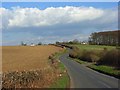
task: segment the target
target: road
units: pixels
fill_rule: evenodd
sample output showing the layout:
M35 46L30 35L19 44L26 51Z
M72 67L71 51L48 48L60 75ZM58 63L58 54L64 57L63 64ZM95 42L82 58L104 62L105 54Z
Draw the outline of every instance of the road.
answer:
M107 75L105 75L96 71L90 69L68 58L68 55L70 54L66 53L62 55L61 54L60 60L65 66L67 70L71 80L71 84L70 87L73 88L118 88L118 79Z

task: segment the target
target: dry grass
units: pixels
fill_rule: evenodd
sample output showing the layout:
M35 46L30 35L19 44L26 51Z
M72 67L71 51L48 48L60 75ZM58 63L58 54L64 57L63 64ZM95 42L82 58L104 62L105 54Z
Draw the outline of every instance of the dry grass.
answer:
M51 67L50 66L48 62L48 57L52 54L56 52L58 52L62 50L62 49L58 47L52 46L48 45L50 46L37 46L33 47L27 46L6 46L2 47L2 68L3 72L10 71L17 71L15 70L19 71L26 70L43 69Z

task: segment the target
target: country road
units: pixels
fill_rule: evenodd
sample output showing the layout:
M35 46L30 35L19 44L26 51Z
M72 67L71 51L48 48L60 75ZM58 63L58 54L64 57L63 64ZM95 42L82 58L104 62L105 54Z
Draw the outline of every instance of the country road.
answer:
M71 84L70 87L73 88L118 88L119 84L118 86L118 79L115 78L110 76L106 75L103 74L90 69L82 65L81 65L78 63L74 61L69 59L68 56L70 54L66 53L62 55L61 54L60 60L65 66L67 70L71 80Z

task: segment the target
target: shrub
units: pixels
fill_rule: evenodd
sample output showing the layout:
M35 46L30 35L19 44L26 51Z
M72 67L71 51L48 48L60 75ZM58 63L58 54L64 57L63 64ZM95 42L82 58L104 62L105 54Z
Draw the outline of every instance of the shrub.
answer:
M120 67L119 62L120 64L119 56L120 58L120 51L116 49L112 50L104 52L103 56L100 58L99 63L104 65L108 65L118 67Z
M69 54L70 57L75 58L80 58L78 56L80 51L79 48L75 47L74 45L72 48L72 50Z
M70 52L69 56L73 58L77 58L77 54L78 56L77 52L73 51L71 52Z
M79 48L75 46L70 47L73 49L71 50L78 52L79 50Z
M47 58L51 61L51 64L54 64L56 59L55 56L55 54L53 54Z
M100 58L98 53L94 51L82 50L78 49L80 48L74 47L73 46L72 51L69 55L70 57L75 58L82 59L80 60L91 62L97 62L99 59Z
M99 60L99 56L98 56L97 52L93 51L94 50L90 51L84 50L82 54L81 59L82 60L90 62L95 62Z
M107 65L116 67L118 70L120 67L120 59L119 61L120 54L120 50L119 49L115 49L109 50L107 48L103 48L103 51L99 51L87 50L81 50L78 48L74 46L72 48L72 52L68 55L73 58L77 58L84 61L92 62L103 65Z
M80 53L79 58L80 59L85 61L89 61L90 62L91 61L90 57L90 53L91 52L84 50Z
M100 57L94 54L92 54L91 57L92 62L97 63L99 61Z

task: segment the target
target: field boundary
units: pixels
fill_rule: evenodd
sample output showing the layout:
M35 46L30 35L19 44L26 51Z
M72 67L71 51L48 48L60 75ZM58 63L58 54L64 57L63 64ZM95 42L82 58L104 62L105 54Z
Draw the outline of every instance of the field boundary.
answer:
M59 88L63 89L70 88L70 75L69 77L68 72L65 66L59 59L59 57L65 53L66 53L67 50L65 49L64 51L56 53L53 57L55 57L55 60L58 60L59 64L59 68L61 68L65 74L63 76L59 77L57 81L56 82L52 82L54 83L49 87L51 88L55 87L54 88ZM61 86L62 83L63 86ZM62 48L63 48L63 47L62 46ZM58 87L56 87L56 86L57 86Z

